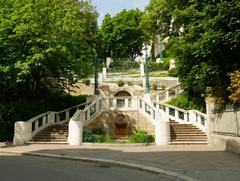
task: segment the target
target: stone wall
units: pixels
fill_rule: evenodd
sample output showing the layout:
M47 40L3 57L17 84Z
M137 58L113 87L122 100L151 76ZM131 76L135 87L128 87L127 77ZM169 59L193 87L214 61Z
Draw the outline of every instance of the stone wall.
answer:
M113 137L117 135L115 135L116 128L115 124L117 115L122 114L126 117L125 118L124 120L127 122L128 126L128 132L130 136L136 129L141 129L146 131L150 134L154 135L155 134L155 130L154 125L150 122L140 113L136 111L132 112L127 112L113 111L109 111L103 113L95 119L88 125L84 127L84 131L92 133L91 132L93 128L102 128Z

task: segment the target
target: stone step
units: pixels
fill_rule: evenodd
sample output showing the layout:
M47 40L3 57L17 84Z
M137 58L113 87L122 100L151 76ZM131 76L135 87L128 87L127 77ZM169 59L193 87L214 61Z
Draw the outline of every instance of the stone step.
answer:
M185 142L187 141L177 142L173 141L169 143L171 144L169 145L206 145L209 143L206 141L195 141L197 142L193 141L195 142L191 141Z
M35 138L31 140L34 142L65 142L68 140L66 139L59 139L61 138L57 139L47 139L49 138L35 139Z

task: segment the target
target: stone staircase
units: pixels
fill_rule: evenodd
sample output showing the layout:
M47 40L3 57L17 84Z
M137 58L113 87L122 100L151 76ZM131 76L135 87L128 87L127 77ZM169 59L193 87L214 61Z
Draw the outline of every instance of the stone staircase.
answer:
M46 143L63 144L67 144L68 132L68 123L61 125L55 125L47 128L35 135L32 140L31 143Z
M191 124L180 124L174 121L175 120L170 120L170 128L171 140L170 144L173 145L204 145L208 144L207 137L207 135L199 129L193 125Z

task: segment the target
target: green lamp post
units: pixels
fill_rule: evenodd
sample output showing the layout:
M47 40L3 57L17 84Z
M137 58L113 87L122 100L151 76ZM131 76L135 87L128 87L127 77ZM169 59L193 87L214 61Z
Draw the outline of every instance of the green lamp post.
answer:
M94 50L94 63L93 61L94 65L95 78L94 81L95 81L94 84L94 95L99 95L99 91L98 78L98 56L96 50Z
M145 69L145 94L150 94L150 88L149 73L149 69L148 64L149 56L148 58L147 47L145 51L146 52L145 59L145 67L144 65Z

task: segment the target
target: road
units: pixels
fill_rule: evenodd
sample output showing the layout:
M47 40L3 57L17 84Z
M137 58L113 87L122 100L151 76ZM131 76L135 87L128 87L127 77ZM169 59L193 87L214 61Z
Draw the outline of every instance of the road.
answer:
M115 166L111 166L102 164L89 163L76 161L64 160L57 159L36 157L28 156L21 156L5 154L0 154L0 180L3 181L136 181L174 181L174 179L164 175L158 175L138 170L127 168L123 168Z

